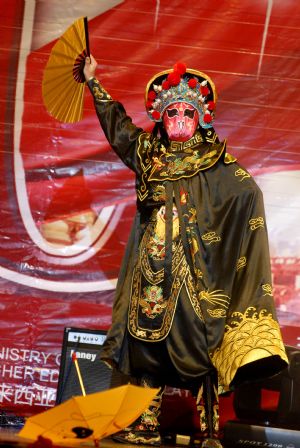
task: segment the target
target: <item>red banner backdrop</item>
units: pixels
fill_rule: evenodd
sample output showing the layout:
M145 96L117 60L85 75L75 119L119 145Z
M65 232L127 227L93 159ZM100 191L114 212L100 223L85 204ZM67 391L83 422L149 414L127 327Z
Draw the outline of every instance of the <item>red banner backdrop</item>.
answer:
M219 97L215 126L221 138L227 138L229 150L256 178L264 193L270 239L275 297L285 342L294 346L298 344L300 304L299 235L300 202L299 198L300 88L299 39L300 5L296 0L287 2L255 1L234 2L213 0L201 2L138 0L100 2L102 6L85 6L80 10L67 3L10 0L2 9L1 37L0 130L1 145L0 160L1 204L0 243L0 407L22 415L35 413L54 405L56 394L63 330L67 326L106 330L110 326L112 301L120 264L135 209L134 176L112 153L99 127L88 92L86 92L84 118L77 124L63 124L52 118L44 108L41 92L43 71L52 47L56 40L75 19L84 15L88 15L91 51L99 63L98 76L111 95L122 102L135 123L144 128L150 127L143 105L144 86L152 75L171 66L178 60L207 73L214 79Z

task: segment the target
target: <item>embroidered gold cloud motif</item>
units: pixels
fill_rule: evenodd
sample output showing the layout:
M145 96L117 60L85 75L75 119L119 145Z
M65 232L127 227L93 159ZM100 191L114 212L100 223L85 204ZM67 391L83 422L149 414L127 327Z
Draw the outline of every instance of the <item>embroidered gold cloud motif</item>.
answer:
M246 266L247 262L246 258L244 255L242 258L241 256L238 260L236 268L236 271L238 271L244 267Z
M269 284L263 284L262 286L262 290L266 293L262 295L266 296L267 295L272 296L273 294L273 290L271 285Z
M253 307L248 307L245 313L239 312L233 313L231 317L236 319L231 321L230 325L226 325L224 337L221 345L211 356L212 361L219 373L219 377L221 384L225 390L228 390L238 368L248 363L255 361L274 355L279 355L282 359L287 360L285 351L281 336L279 325L273 318L271 314L264 309L259 312Z
M242 182L244 179L252 177L250 175L250 174L241 168L240 168L235 171L235 176L237 177L241 176L240 182Z
M209 245L213 243L215 243L221 241L221 237L217 235L217 233L213 231L212 232L208 232L202 235L201 239L207 244Z
M253 218L249 220L250 229L253 230L255 230L261 227L264 227L264 219L261 217L256 217L258 218Z

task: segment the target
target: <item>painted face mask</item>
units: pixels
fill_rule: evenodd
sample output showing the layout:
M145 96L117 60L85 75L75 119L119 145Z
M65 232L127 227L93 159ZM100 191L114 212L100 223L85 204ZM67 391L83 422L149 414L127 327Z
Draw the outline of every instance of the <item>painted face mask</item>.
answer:
M178 102L170 105L165 111L163 115L163 123L166 131L170 140L179 141L186 141L190 139L194 134L196 129L199 122L199 116L197 111L194 107L189 104L185 102Z

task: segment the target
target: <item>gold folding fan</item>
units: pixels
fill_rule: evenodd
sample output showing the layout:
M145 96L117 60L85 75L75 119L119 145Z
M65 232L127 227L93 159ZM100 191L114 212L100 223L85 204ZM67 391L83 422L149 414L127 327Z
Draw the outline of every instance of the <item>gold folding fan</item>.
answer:
M58 120L67 123L73 123L81 120L83 112L83 104L85 84L85 79L83 74L83 70L85 59L89 54L88 30L86 17L82 17L74 22L59 39L53 47L43 74L42 89L42 94L45 106L49 113Z

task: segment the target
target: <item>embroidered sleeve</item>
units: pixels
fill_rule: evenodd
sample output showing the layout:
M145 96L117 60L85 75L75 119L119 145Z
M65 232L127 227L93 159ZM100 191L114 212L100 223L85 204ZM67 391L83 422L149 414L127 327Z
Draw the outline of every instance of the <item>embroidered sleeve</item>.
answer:
M228 310L224 335L221 345L210 356L219 373L220 381L225 388L234 383L236 374L239 368L243 367L243 378L252 378L257 374L256 367L261 359L278 356L278 369L286 365L287 359L279 325L277 321L275 306L272 290L272 281L269 249L262 192L250 177L244 177L242 172L236 170L236 182L241 182L244 187L243 201L244 207L239 210L239 224L236 228L237 241L239 231L241 236L239 240L234 279L232 286L231 304Z
M136 146L139 135L144 131L140 128L136 127L132 122L131 118L127 114L122 104L113 100L109 93L106 91L96 78L92 78L87 83L91 93L93 95L95 108L100 124L107 139L113 149L125 164L131 169L136 172L137 170L137 163Z
M87 83L94 98L95 103L108 102L113 101L112 98L99 82L96 78L91 78Z

